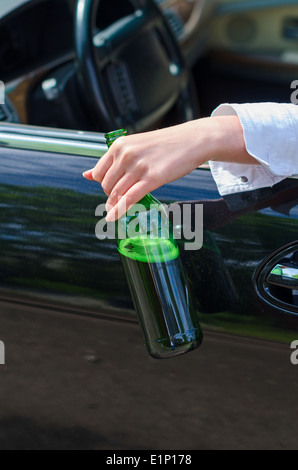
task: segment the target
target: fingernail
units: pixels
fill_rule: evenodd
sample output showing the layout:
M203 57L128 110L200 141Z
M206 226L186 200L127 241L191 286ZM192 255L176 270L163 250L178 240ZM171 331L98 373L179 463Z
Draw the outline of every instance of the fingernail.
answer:
M93 170L88 170L90 171L87 171L82 174L84 178L85 178L90 181L95 181L92 174Z

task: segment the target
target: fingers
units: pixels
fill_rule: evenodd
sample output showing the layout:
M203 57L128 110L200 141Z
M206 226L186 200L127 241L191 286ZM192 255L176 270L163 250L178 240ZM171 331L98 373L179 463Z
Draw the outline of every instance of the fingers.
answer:
M93 175L92 174L92 170L89 170L83 173L83 177L90 181L94 181Z
M106 172L101 182L102 187L104 191L109 197L108 203L114 206L120 197L121 197L135 184L141 180L145 182L148 180L148 164L140 159L135 159L133 150L128 152L125 148L118 148L116 141L114 145L113 162ZM95 169L93 172L93 176L98 182L98 177ZM107 163L105 162L103 166L107 169ZM100 172L102 172L102 168L100 165ZM118 149L118 153L114 151Z
M126 150L126 138L120 138L115 141L113 145L103 157L99 161L92 171L84 173L85 178L93 180L98 182L101 184L104 191L110 197L111 192L114 187L124 174L127 168L127 164L120 164L123 159L127 159Z
M114 194L114 189L117 184L125 174L124 171L123 167L118 166L120 165L113 164L107 172L104 177L101 183L103 190L107 196L111 196L112 190Z
M131 187L120 199L115 205L112 209L110 209L106 217L106 222L114 222L128 211L132 206L140 201L148 192L147 187L147 183L143 181L139 181Z
M114 221L123 215L135 204L149 192L149 179L148 160L137 158L142 152L135 143L132 147L127 137L117 139L107 153L101 159L93 169L84 173L85 178L101 183L104 192L109 196L106 206L108 214L107 221Z
M94 181L96 181L101 184L106 174L111 167L113 163L113 158L110 152L107 152L99 161L95 167L91 170L91 174ZM84 174L86 178L89 173L90 172L88 172Z
M114 168L114 164L107 173L102 183L104 190L109 196L109 198L107 202L107 206L115 206L119 199L120 198L127 193L129 189L135 185L140 181L144 182L144 186L150 186L150 180L149 175L147 169L147 165L143 165L140 161L133 164L131 168L129 165L126 169L121 165L118 166L118 168Z
M106 205L107 211L110 211L119 201L136 182L137 181L132 181L132 180L129 174L125 174L118 182L114 187L107 201Z
M122 177L124 175L124 171L117 163L113 162L113 157L107 152L92 170L87 171L82 174L87 180L91 181L95 181L100 183L106 195L109 196L113 188L116 184Z

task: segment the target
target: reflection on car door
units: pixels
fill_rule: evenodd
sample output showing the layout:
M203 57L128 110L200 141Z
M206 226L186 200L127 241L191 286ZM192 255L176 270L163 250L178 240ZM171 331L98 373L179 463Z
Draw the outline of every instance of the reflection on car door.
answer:
M93 164L95 159L46 152L0 148L1 254L0 279L0 340L5 344L6 366L0 366L0 399L3 404L0 411L0 448L7 449L223 449L297 448L295 411L298 388L296 368L291 361L291 345L298 337L296 316L270 305L255 290L255 275L264 260L296 240L298 217L297 180L286 180L277 187L224 200L220 198L210 172L200 168L182 179L158 190L155 196L169 204L175 201L198 201L204 204L205 221L204 246L199 252L183 252L184 263L197 301L199 318L206 334L202 348L184 357L159 362L148 357L132 305L114 240L97 240L94 231L96 223L95 208L106 199L100 188L83 180L80 173Z

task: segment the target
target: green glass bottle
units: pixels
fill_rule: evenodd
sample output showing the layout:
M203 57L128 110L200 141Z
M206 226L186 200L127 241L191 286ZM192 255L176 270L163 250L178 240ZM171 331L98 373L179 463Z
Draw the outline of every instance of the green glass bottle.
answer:
M143 199L116 222L116 233L118 248L124 268L133 301L144 335L148 351L151 356L158 359L173 357L193 350L201 344L203 335L191 297L188 281L181 260L178 247L172 233L167 212L162 204L149 193ZM109 148L117 138L128 134L124 129L106 134L107 143Z

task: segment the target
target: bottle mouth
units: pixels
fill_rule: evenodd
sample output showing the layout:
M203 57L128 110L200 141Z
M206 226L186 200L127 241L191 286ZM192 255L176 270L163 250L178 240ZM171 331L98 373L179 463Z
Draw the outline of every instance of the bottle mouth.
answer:
M128 132L126 129L121 129L105 134L105 138L108 146L110 147L113 143L116 140L120 137L126 136Z
M133 239L120 240L118 248L119 252L124 256L137 261L151 263L158 263L171 261L177 259L179 255L179 249L173 241L169 239L151 239L145 236L141 236Z

